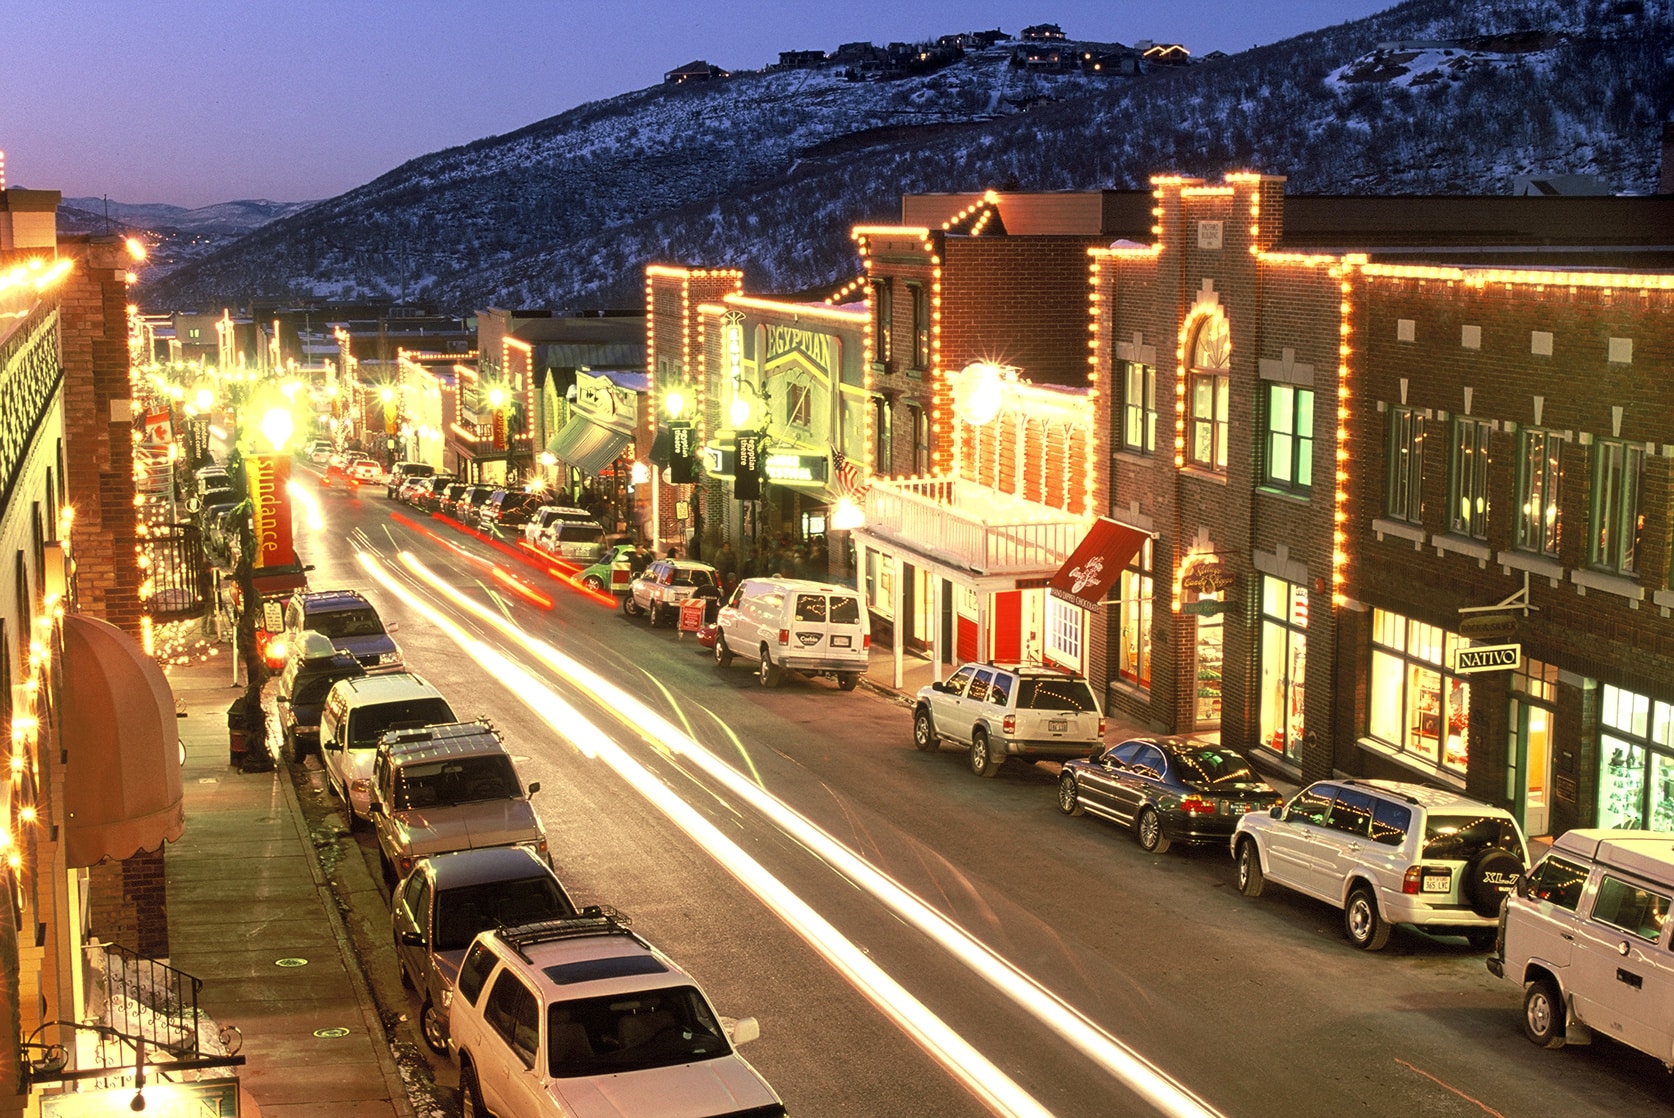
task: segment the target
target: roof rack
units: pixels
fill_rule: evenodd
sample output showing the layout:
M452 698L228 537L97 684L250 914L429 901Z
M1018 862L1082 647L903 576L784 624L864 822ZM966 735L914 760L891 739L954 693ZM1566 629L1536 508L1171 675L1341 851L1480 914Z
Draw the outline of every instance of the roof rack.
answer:
M526 962L533 964L525 949L532 945L572 938L605 935L624 935L649 948L648 944L631 930L631 918L607 906L589 905L575 916L499 928L496 933Z

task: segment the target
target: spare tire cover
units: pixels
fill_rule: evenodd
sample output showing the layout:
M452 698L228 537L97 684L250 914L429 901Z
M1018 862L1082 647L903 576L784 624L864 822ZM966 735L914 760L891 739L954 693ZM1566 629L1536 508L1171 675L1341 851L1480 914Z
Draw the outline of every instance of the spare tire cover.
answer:
M1522 860L1504 849L1495 848L1481 852L1466 868L1464 880L1466 896L1474 912L1483 917L1497 917L1504 896L1511 892L1524 867Z

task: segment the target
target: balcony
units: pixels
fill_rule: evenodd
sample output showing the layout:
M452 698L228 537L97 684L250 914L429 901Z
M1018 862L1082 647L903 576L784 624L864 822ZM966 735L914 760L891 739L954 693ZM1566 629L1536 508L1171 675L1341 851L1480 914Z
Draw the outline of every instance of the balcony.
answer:
M1056 571L1082 540L1091 521L957 478L929 478L910 480L875 480L865 496L866 535L893 543L947 565L982 575L1048 575Z

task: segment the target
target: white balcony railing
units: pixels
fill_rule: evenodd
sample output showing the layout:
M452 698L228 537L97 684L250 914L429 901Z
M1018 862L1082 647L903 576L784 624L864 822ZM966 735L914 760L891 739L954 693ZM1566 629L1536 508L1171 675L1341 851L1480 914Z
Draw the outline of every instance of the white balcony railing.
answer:
M866 532L943 562L980 574L1051 574L1082 541L1091 520L1021 499L953 477L909 480L874 480L865 497Z

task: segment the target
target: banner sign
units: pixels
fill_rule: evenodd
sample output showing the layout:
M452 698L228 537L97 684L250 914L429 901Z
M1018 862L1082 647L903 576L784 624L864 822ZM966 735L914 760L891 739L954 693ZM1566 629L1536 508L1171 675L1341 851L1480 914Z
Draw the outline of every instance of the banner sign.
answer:
M246 456L243 460L249 493L252 503L252 521L256 546L252 561L253 568L290 567L296 564L292 526L291 500L288 490L291 462L288 456L263 454Z
M160 409L148 412L145 418L145 443L151 447L165 447L172 439L172 417L169 409Z
M734 463L735 468L734 495L739 500L760 500L760 435L754 432L739 432L736 436Z
M690 423L685 421L676 421L670 424L671 447L669 468L671 484L691 484L694 480L693 462L695 453L693 428Z

